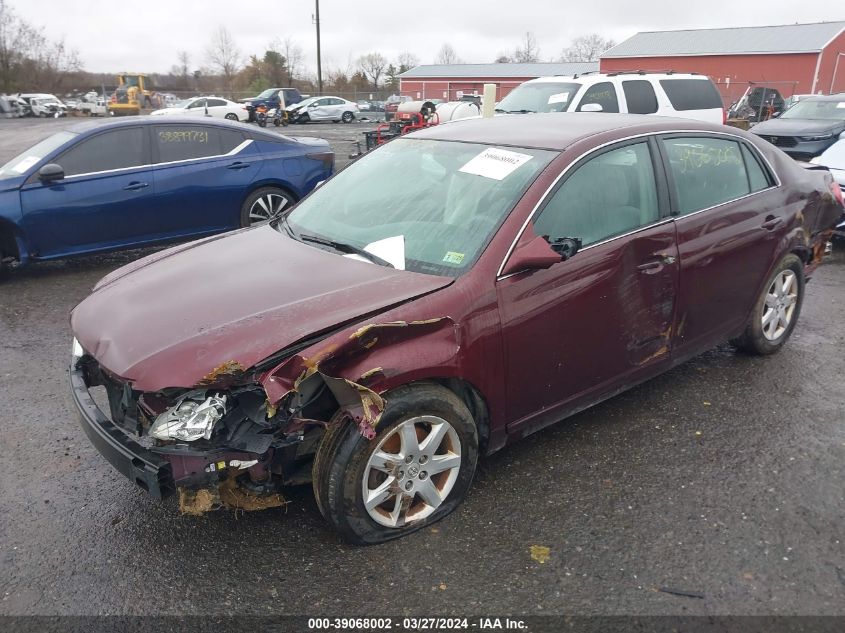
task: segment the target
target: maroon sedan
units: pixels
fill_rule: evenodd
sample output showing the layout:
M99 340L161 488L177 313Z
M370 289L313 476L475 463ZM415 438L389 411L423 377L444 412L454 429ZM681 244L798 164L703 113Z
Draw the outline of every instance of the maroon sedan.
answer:
M820 261L828 234L843 213L841 192L828 172L805 170L764 140L735 129L670 118L585 113L471 120L443 125L391 141L341 172L283 217L266 224L156 253L106 276L71 315L75 338L70 382L89 439L118 470L157 498L178 491L182 511L200 513L223 505L255 510L284 503L280 486L311 482L321 511L331 524L353 542L374 543L409 533L448 515L467 494L479 456L638 384L728 339L745 352L768 355L783 346L796 326L808 277ZM108 416L93 399L108 403Z

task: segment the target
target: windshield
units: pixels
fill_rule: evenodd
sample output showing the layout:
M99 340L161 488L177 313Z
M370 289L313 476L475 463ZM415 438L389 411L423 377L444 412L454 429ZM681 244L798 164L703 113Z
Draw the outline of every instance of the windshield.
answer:
M509 93L497 106L496 110L511 113L534 112L561 112L566 111L582 84L570 82L563 83L537 82L529 82L519 86Z
M67 131L61 131L43 140L14 158L0 168L0 179L9 178L19 176L60 146L78 135Z
M318 100L318 97L310 97L312 98L305 99L291 106L291 108L297 108L306 107L310 104Z
M173 108L183 108L193 101L193 99L185 99L174 102L172 105Z
M845 100L841 101L826 100L806 99L798 102L782 114L780 118L785 119L830 120L845 120Z
M545 150L498 148L486 145L446 141L396 139L368 154L341 172L299 204L288 216L288 226L302 239L313 236L363 249L389 262L397 268L424 273L457 277L472 265L529 185L558 153Z
M269 98L274 95L277 91L277 89L270 88L265 90L259 94L257 98L260 99L265 99Z

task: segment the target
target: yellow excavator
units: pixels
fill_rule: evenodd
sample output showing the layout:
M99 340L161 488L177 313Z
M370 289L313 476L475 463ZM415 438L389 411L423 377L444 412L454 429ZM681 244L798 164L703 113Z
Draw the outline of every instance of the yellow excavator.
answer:
M155 92L151 82L145 74L133 73L123 73L117 75L118 86L112 95L108 104L108 110L110 115L139 115L142 108L159 107L159 97Z

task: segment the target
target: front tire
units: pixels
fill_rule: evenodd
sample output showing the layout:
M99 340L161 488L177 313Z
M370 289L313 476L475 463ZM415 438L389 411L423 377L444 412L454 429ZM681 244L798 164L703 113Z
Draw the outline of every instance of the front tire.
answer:
M798 320L803 302L805 285L802 261L795 255L790 254L783 258L777 265L767 281L752 311L749 321L743 334L730 342L739 350L756 355L767 355L777 352L791 336Z
M292 205L295 201L291 194L282 189L275 187L262 187L250 194L244 202L241 210L240 223L241 227L245 227L268 220L277 215Z
M439 385L421 383L398 388L387 395L387 405L379 423L376 437L371 441L365 439L353 423L335 419L321 441L313 467L313 487L318 506L326 519L348 541L358 544L375 544L404 536L442 519L456 508L466 495L474 475L478 457L478 432L467 406L454 393Z

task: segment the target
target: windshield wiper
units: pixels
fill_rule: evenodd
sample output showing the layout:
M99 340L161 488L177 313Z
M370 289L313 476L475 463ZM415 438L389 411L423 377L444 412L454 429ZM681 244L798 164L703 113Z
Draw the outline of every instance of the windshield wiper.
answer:
M536 113L536 111L535 110L527 109L521 109L517 110L511 110L507 111L507 113L514 114L516 114Z
M501 108L496 108L495 107L494 112L504 113L508 113L508 111Z
M361 256L376 264L388 267L395 268L393 264L362 248L346 243L336 241L326 238L318 236L305 234L300 234L298 239L304 242L310 242L322 245L327 246L339 252L347 254L353 254Z
M278 218L278 223L283 227L290 237L298 241L301 241L300 236L296 232L289 224L287 213Z

